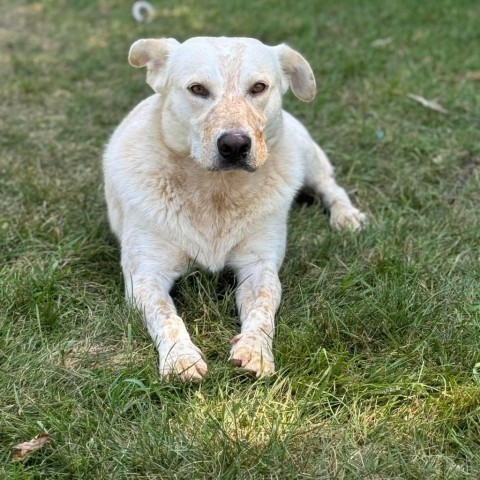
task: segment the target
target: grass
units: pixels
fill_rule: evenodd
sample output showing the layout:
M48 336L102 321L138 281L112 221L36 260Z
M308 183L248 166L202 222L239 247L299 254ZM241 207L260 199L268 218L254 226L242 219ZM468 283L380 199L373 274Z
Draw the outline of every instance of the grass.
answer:
M478 52L480 12L476 0L297 1L197 2L154 2L162 14L146 26L135 24L129 13L130 2L45 1L35 2L4 1L0 23L0 479L236 478L367 479L475 479L480 477L480 406L479 179L479 84L472 73L480 70ZM284 295L279 313L275 350L278 373L268 381L251 382L227 365L228 341L239 328L233 301L234 284L228 272L214 277L195 270L175 286L174 297L194 339L207 356L210 374L200 386L161 383L157 374L156 353L137 313L124 306L118 248L107 226L100 165L103 147L114 127L135 104L150 93L142 72L130 68L125 59L130 43L143 36L172 36L181 40L196 35L251 35L273 45L285 40L308 57L318 78L319 94L313 104L304 105L287 94L284 105L301 119L337 164L337 177L371 218L371 227L358 236L331 232L320 205L295 204L291 214L287 257L281 273ZM22 463L12 461L11 448L45 431L52 440ZM438 100L450 113L446 116L426 109L408 98L409 92Z

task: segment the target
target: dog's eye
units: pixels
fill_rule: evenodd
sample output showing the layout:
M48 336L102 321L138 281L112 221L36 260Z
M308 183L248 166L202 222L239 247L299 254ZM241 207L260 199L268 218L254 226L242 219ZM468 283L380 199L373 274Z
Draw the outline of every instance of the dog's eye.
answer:
M267 89L267 85L265 83L261 82L257 82L251 87L250 92L250 93L254 95L259 94L263 92Z
M194 84L189 87L190 90L194 95L206 97L209 95L209 91L203 86L199 84Z

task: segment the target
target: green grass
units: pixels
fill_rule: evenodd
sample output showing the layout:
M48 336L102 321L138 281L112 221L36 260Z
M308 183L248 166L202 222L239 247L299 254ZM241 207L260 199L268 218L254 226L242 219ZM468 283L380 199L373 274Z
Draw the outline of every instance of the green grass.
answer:
M163 479L174 478L271 479L477 479L480 475L480 355L480 167L470 167L479 156L480 84L467 75L479 70L480 10L477 0L364 0L200 2L154 1L162 14L148 25L136 25L129 12L131 2L44 1L35 3L5 0L0 21L0 479ZM126 61L129 46L137 37L172 36L182 40L195 35L252 35L272 45L284 41L304 53L316 73L320 90L313 104L303 104L287 94L284 105L302 120L336 163L338 179L371 217L371 228L357 236L332 232L320 205L294 205L291 215L287 256L281 275L284 291L275 344L277 374L268 381L252 382L227 365L228 341L239 328L233 301L234 285L230 273L212 276L196 271L180 281L174 291L175 300L196 344L206 353L210 373L199 386L161 383L157 374L156 353L137 313L124 306L118 247L109 231L102 191L101 151L114 127L134 105L149 94L143 73L131 68ZM22 463L12 462L11 448L43 431L51 435L51 442ZM451 114L444 115L425 109L408 98L409 92L439 101Z

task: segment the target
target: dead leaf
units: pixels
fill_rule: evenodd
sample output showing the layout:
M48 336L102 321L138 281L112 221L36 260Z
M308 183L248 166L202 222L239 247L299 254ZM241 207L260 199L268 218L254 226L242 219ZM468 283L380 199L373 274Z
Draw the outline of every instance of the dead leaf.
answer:
M26 459L30 454L43 447L50 439L49 435L45 433L41 433L29 441L18 444L13 447L13 461L22 461Z
M370 45L373 47L383 47L388 45L392 43L392 41L393 41L391 37L386 37L388 38L379 38L373 41L372 41Z
M434 111L444 114L448 114L449 112L439 104L435 101L432 100L428 100L421 96L414 94L409 94L408 97L413 100L419 103L423 106Z
M480 71L469 71L471 72L467 72L466 77L468 80L475 81L480 81Z

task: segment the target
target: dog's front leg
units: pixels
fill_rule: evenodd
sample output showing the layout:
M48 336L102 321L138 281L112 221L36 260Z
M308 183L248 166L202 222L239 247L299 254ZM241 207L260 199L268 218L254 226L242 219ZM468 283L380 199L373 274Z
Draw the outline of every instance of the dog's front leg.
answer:
M348 229L354 231L360 231L367 222L366 215L353 206L351 201L345 190L338 185L334 177L334 173L333 168L327 156L319 146L313 143L311 153L304 156L305 166L305 178L304 182L306 186L312 189L321 196L323 204L330 211L330 225L335 230L341 230Z
M237 266L236 273L239 285L236 292L236 299L241 321L241 333L233 338L231 342L232 347L230 357L230 361L236 366L241 367L251 372L257 377L268 376L274 372L274 360L272 350L274 331L274 317L280 301L281 293L281 287L275 262L261 260L257 262L242 266Z
M124 274L127 300L131 302L143 312L145 324L158 350L160 375L164 377L177 376L182 380L199 380L207 373L207 367L202 357L201 351L193 344L182 320L177 314L174 304L169 292L175 280L185 270L177 252L169 250L166 246L151 238L147 234L137 231L132 234L124 236L122 240L122 265Z

